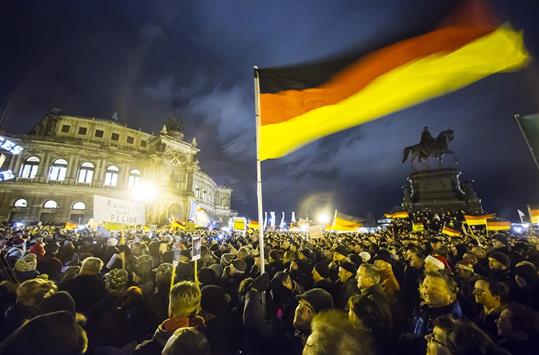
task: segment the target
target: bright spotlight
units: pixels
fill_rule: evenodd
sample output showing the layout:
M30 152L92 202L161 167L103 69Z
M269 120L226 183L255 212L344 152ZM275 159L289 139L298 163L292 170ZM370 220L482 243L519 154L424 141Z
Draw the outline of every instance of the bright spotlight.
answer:
M138 184L131 189L131 193L134 199L138 201L147 202L151 202L157 199L159 192L159 190L157 186L151 183L147 182L143 182Z
M330 223L331 220L329 215L326 213L320 213L317 218L318 222L325 225Z

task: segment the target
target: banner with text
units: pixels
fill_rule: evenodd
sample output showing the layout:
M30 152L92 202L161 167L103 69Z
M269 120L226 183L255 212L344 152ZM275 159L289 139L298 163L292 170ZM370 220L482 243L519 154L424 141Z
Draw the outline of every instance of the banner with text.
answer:
M134 224L145 225L145 208L143 204L130 201L121 200L98 195L94 195L94 220L99 223L103 222L107 222L125 224Z

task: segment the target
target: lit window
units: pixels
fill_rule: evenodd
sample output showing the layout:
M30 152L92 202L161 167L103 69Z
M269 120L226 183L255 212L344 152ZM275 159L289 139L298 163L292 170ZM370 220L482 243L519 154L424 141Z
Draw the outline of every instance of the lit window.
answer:
M18 199L14 202L13 207L18 207L25 208L29 205L27 205L27 200L25 199Z
M77 179L77 183L84 183L89 184L92 182L94 171L94 166L93 164L89 162L84 162L86 163L82 163L79 169L79 171Z
M50 168L49 173L49 180L60 181L64 181L66 176L68 164L66 160L62 159L58 159L56 160L55 160Z
M24 163L21 169L20 177L24 178L33 179L37 174L38 169L40 160L39 158L35 156L30 156L32 157L27 158Z
M79 202L75 202L73 205L72 209L75 210L85 210L86 206L85 208L85 203L84 203L80 201Z
M132 188L138 186L140 182L140 176L141 174L139 170L135 169L134 169L130 171L130 173L128 183L128 188Z
M119 169L115 166L109 166L106 171L104 185L107 186L117 186L118 179L119 173Z
M45 202L43 206L45 208L57 208L58 206L57 202L53 200L49 200Z

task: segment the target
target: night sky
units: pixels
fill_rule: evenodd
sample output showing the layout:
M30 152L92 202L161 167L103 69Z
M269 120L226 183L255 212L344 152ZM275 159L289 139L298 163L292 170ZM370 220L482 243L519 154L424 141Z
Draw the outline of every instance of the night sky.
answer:
M62 107L64 114L108 118L117 111L121 122L133 128L157 133L168 116L174 115L184 122L186 141L196 137L200 148L200 164L217 182L233 188L232 208L252 218L256 217L256 196L255 131L252 66L273 67L319 59L354 48L368 48L403 39L403 34L425 30L447 12L452 1L413 0L359 1L78 1L14 1L1 1L0 42L0 93L1 131L8 135L26 133L53 107ZM336 208L345 213L362 216L370 212L377 217L401 203L401 187L410 171L410 164L401 164L402 147L418 143L422 127L429 126L434 136L448 128L455 129L455 139L450 148L458 153L463 178L473 178L484 208L516 221L518 208L524 211L527 203L539 203L539 174L512 115L539 112L539 66L534 62L521 72L492 76L454 93L317 141L283 158L263 163L264 210L291 212L315 214L319 208ZM536 59L539 55L538 1L499 1L492 2L500 19L523 31L528 49Z

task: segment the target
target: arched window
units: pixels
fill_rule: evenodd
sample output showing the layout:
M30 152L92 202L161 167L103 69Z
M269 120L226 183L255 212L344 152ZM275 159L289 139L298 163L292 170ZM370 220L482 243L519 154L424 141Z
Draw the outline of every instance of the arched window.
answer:
M85 210L86 206L85 208L85 203L84 203L80 201L76 202L75 202L72 207L73 210Z
M58 159L53 162L53 163L49 170L49 174L48 178L49 180L60 181L64 181L66 176L68 164L66 160L62 159Z
M25 199L18 199L13 203L13 207L17 207L24 208L28 207L27 200Z
M92 182L94 172L94 168L95 168L93 164L89 162L85 162L81 164L77 178L77 183L86 183L88 184Z
M195 194L196 198L200 198L200 189L198 185L199 184L195 184Z
M204 189L202 193L202 200L205 201L206 201L206 197L207 199L206 194L206 190Z
M40 159L39 158L35 156L31 156L26 159L23 164L22 169L21 167L20 177L24 178L33 179L37 174L38 169L40 161Z
M137 186L140 182L140 175L141 175L140 171L136 169L132 169L130 172L128 183L128 188L132 188Z
M118 167L112 165L107 168L105 176L105 180L104 185L107 186L117 186L119 171Z
M52 200L49 200L45 201L45 202L43 206L45 208L58 208L58 205L56 201Z

